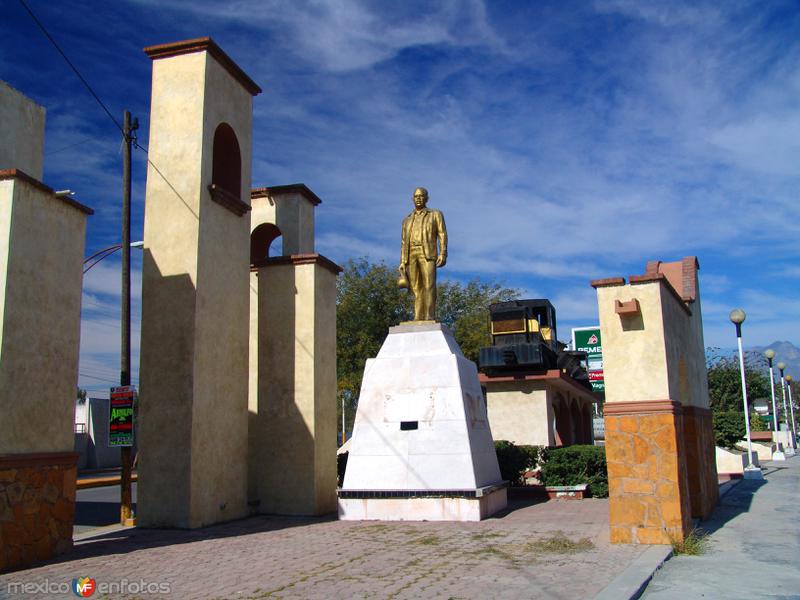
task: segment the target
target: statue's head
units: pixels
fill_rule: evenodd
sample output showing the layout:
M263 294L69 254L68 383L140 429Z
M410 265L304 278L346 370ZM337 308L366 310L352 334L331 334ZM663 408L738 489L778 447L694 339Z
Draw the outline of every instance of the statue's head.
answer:
M413 201L416 209L421 209L425 207L428 201L428 192L424 187L419 187L415 189L413 196Z

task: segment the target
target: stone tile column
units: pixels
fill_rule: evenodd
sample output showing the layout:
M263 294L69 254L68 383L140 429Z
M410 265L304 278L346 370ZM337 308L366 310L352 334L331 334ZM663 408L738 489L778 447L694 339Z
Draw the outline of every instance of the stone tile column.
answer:
M610 535L612 543L670 544L670 538L681 539L691 530L691 511L685 455L682 451L684 444L680 404L672 401L605 403L606 449L609 479ZM604 337L604 351L607 343Z

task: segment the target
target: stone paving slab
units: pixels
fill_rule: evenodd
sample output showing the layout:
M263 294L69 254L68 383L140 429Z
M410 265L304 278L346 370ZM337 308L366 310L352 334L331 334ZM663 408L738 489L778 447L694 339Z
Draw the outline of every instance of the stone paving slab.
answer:
M513 502L503 515L477 523L390 522L364 522L260 516L194 531L128 529L77 543L72 551L53 562L26 570L0 575L0 597L16 582L68 582L79 576L93 577L98 584L122 581L170 584L170 593L96 593L93 598L165 598L198 599L235 598L514 598L573 599L592 598L645 551L646 547L610 545L608 537L608 501L590 498L583 501ZM70 593L66 595L30 594L18 596L28 598L76 597Z

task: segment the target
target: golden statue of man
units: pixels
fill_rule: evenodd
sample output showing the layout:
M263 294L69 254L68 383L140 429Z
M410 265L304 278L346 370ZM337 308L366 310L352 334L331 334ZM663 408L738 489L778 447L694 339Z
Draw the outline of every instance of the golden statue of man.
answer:
M408 287L414 296L415 314L414 321L435 321L436 295L436 267L445 267L447 254L447 234L443 215L440 211L427 208L428 192L425 188L420 187L415 190L413 195L414 209L404 220L402 224L401 243L400 278L398 282L401 287Z

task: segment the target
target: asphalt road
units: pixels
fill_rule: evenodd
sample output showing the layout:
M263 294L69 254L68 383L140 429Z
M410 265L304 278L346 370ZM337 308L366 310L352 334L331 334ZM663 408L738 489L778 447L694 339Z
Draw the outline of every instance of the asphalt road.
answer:
M96 528L119 523L120 515L120 487L115 485L80 490L76 491L76 507L74 527L74 534L81 534ZM133 511L136 511L136 501L137 485L134 481L132 488Z

